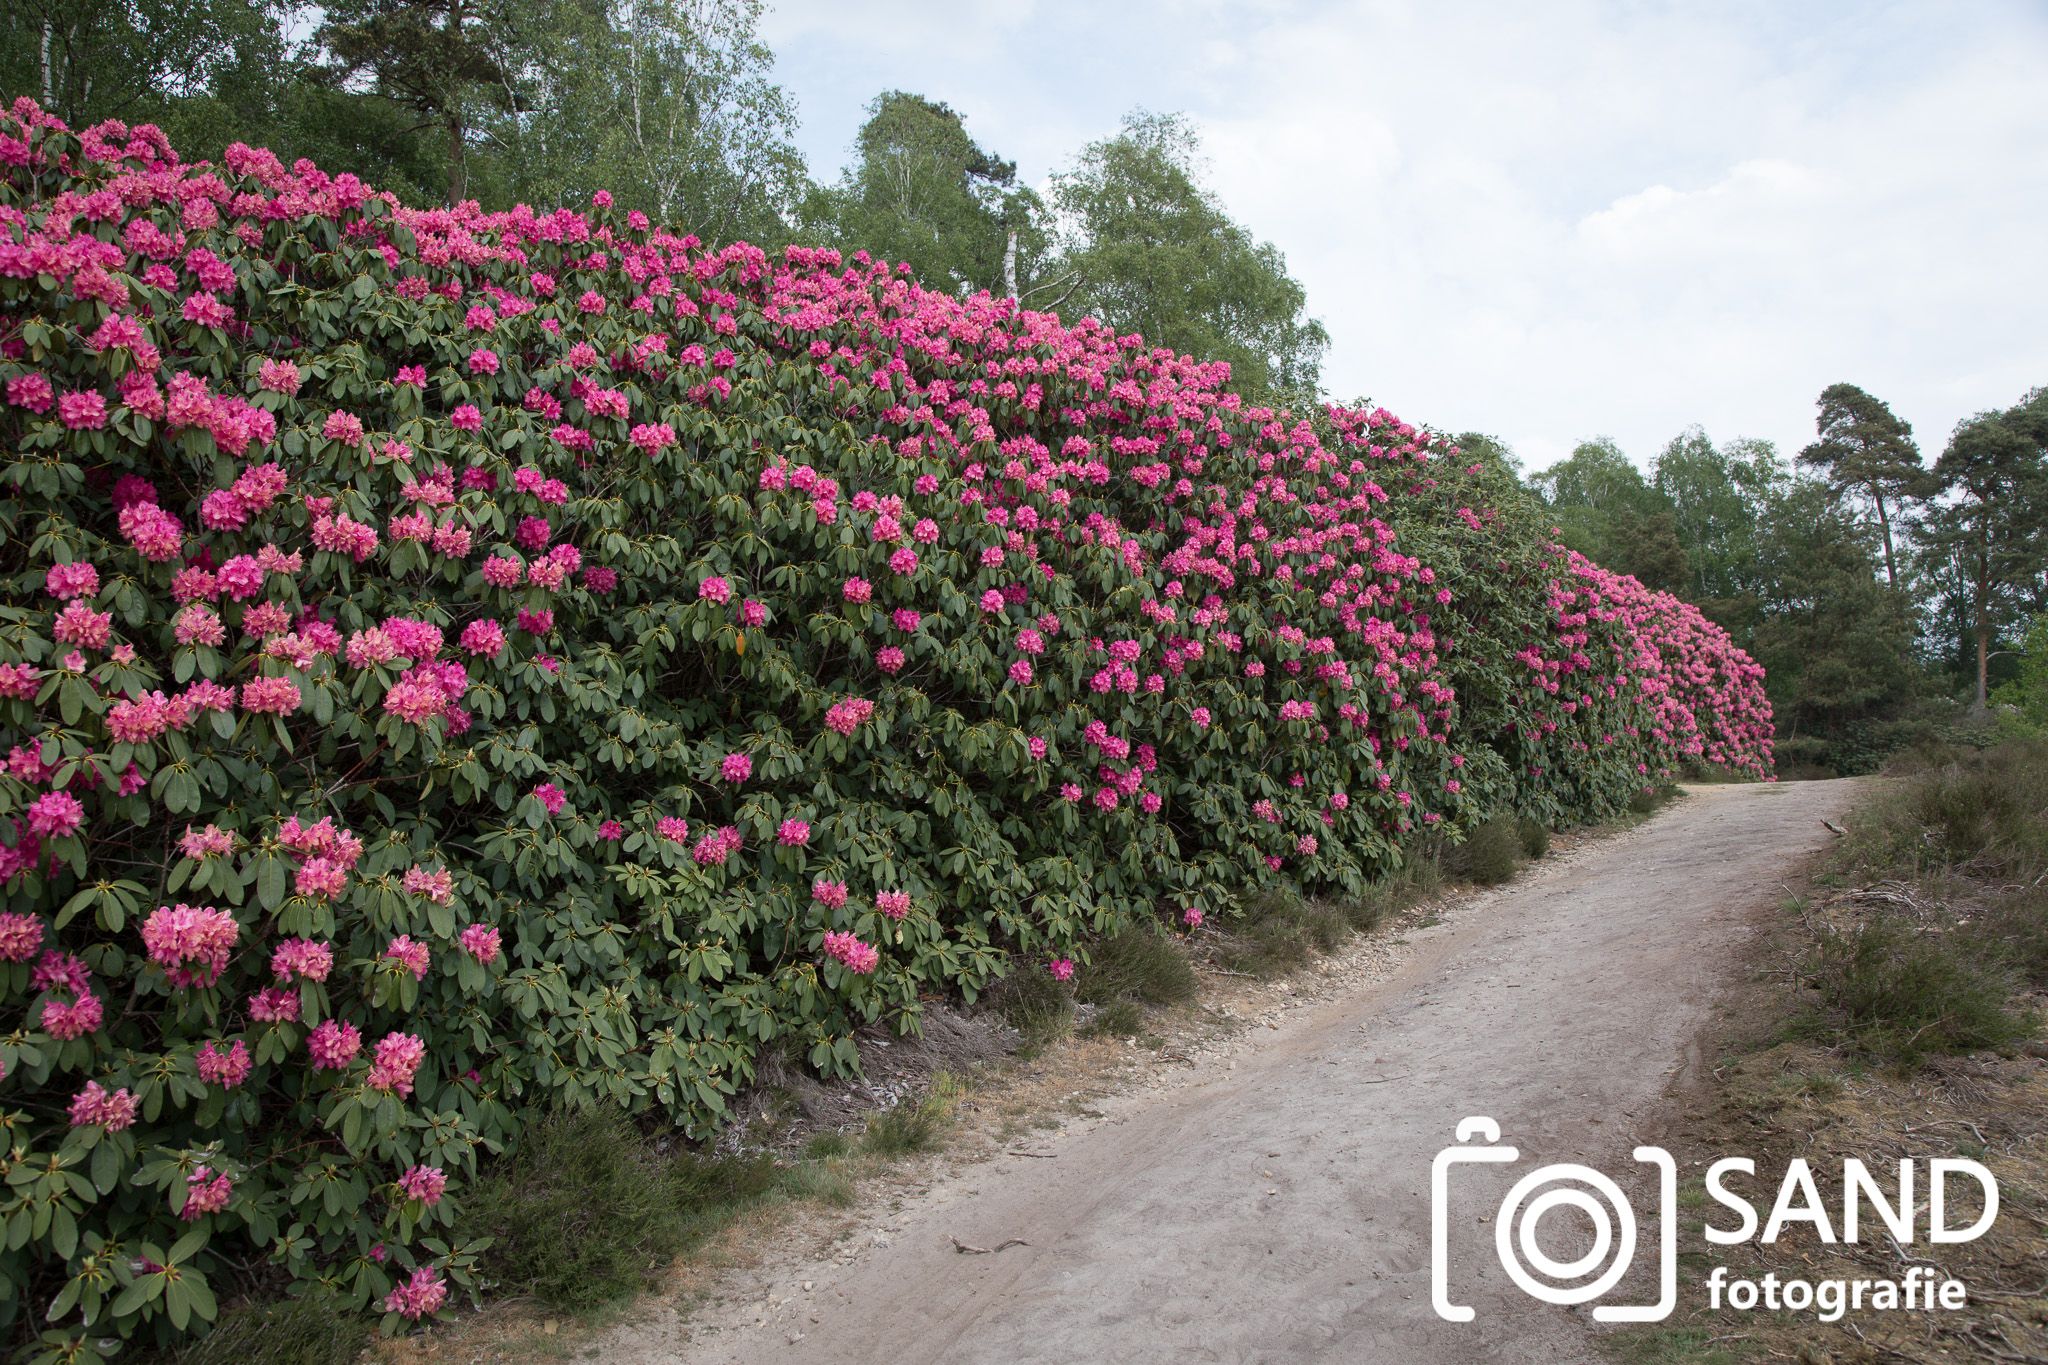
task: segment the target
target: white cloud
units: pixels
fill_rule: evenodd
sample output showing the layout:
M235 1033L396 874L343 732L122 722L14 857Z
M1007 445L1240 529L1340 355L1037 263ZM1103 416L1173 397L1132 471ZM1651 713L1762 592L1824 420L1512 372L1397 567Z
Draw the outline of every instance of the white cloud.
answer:
M1217 0L1139 0L1114 7L1032 4L783 4L768 33L805 115L814 170L830 174L858 124L859 104L885 85L919 90L963 110L974 133L1037 181L1134 106L1189 110L1205 129L1215 185L1234 213L1281 247L1334 338L1324 377L1334 393L1371 396L1418 422L1497 433L1541 466L1587 435L1610 432L1640 461L1695 420L1719 438L1758 434L1792 450L1809 438L1814 396L1837 379L1859 383L1891 401L1936 451L1957 419L2048 381L2048 256L2036 244L2048 215L2048 101L2037 76L2048 56L2048 20L2023 3L1672 6L1603 0L1227 4Z

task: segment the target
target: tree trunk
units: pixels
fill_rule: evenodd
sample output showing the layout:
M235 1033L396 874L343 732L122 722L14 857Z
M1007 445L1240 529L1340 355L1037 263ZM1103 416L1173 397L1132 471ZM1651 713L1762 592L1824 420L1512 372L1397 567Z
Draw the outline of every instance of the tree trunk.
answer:
M463 125L459 102L461 97L460 85L452 79L442 97L445 102L443 112L447 121L448 141L448 205L452 207L462 202L466 188ZM456 0L448 8L446 30L453 47L460 48L464 14L461 0Z
M52 40L52 25L46 18L41 25L40 50L40 64L42 103L45 110L50 111L55 102L54 97L52 58L51 54Z
M1988 667L1991 627L1988 615L1988 607L1991 588L1988 566L1980 562L1973 592L1974 626L1976 649L1976 682L1973 714L1982 715L1988 710Z
M1974 712L1981 714L1988 710L1988 688L1989 628L1980 608L1977 627L1975 632L1977 660Z
M1017 244L1017 232L1013 229L1008 232L1003 264L1004 282L1007 298L1014 300L1018 298L1019 294L1016 270Z
M1893 536L1889 521L1888 512L1881 494L1873 491L1873 497L1881 529L1884 560L1889 588L1896 590L1898 585L1896 575Z
M464 149L464 130L460 115L450 114L448 121L448 203L452 208L463 200L466 190L466 173Z

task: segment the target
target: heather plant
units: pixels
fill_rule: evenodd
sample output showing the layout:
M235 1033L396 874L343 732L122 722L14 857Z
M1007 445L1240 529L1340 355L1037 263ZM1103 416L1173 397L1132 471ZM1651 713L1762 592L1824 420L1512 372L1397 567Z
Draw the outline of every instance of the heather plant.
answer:
M855 1069L857 1028L915 1029L922 998L1087 972L1086 943L1155 918L1230 914L1250 896L1359 898L1421 845L1503 807L1556 821L1602 812L1689 757L1762 776L1770 753L1760 674L1691 608L1558 551L1506 501L1439 515L1465 475L1448 442L1373 408L1295 415L1244 403L1217 366L993 299L927 291L888 265L826 251L705 248L597 195L588 211L412 209L354 179L236 144L218 164L181 162L157 130L109 123L75 133L24 101L0 119L0 975L0 1118L8 1127L0 1304L17 1342L51 1360L91 1359L107 1340L171 1341L213 1319L225 1289L285 1285L406 1328L475 1286L483 1240L458 1236L453 1212L480 1162L516 1146L519 1112L610 1109L708 1136L767 1048L795 1053L828 1077Z

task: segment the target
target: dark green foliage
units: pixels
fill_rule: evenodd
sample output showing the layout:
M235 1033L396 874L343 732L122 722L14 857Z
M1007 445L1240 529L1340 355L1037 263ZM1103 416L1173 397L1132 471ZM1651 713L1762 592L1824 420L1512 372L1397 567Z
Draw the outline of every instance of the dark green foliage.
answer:
M467 198L467 140L475 109L512 113L514 71L508 63L508 45L515 31L514 6L507 0L327 0L316 39L329 60L317 73L337 89L348 89L365 80L374 93L410 111L418 125L432 125L443 137L448 204Z
M1800 481L1763 509L1754 589L1761 614L1751 638L1756 655L1766 668L1785 755L1792 761L1817 764L1843 774L1869 770L1918 689L1920 668L1913 656L1914 627L1906 595L1886 586L1868 537L1840 497L1818 482Z
M1825 934L1809 967L1809 980L1818 989L1824 1014L1807 1019L1802 1030L1810 1034L1842 1037L1864 1052L1909 1068L1934 1055L2007 1048L2033 1035L2033 1022L2007 1006L2014 981L2003 963L1982 955L1965 936L1921 929L1902 917L1881 913L1852 928Z
M1932 479L1923 464L1909 424L1895 415L1887 404L1852 384L1837 383L1824 390L1818 401L1817 440L1799 453L1799 464L1823 470L1833 491L1853 493L1872 507L1879 525L1887 585L1896 589L1899 582L1895 529L1907 500L1931 492Z
M582 1112L560 1111L537 1117L526 1129L516 1153L486 1170L467 1196L462 1218L468 1235L495 1238L482 1266L500 1296L531 1296L552 1309L587 1311L644 1288L650 1275L742 1211L775 1197L783 1175L771 1157L707 1158L677 1149L673 1139L649 1141L622 1111L610 1108Z
M1445 870L1454 877L1486 886L1498 885L1512 878L1518 868L1522 852L1522 838L1518 821L1511 817L1497 816L1482 822L1473 829L1463 843L1449 847L1444 854Z
M1198 983L1182 949L1164 933L1148 922L1136 922L1118 934L1089 947L1087 967L1076 976L1076 995L1081 1002L1105 1006L1122 999L1153 1005L1181 1004L1195 996Z
M1547 826L1536 820L1525 818L1517 823L1517 832L1524 855L1531 859L1540 859L1548 854L1550 848L1551 832Z
M1975 706L1980 712L1987 704L1993 639L2043 605L2043 573L2048 564L2048 390L2035 390L2010 409L1981 413L1958 425L1937 465L1936 476L1951 498L1933 512L1929 524L1931 548L1953 567L1960 610L1974 654Z

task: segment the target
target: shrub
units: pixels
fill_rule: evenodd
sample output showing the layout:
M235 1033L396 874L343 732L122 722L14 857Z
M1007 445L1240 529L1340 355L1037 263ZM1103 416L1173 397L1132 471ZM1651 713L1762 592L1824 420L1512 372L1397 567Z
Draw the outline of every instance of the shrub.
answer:
M1992 959L2004 962L2028 989L2048 992L2048 893L2036 888L2017 893L1999 897L1970 923L1969 936Z
M164 1354L165 1365L354 1365L373 1337L360 1315L331 1295L316 1294L261 1303L247 1303L226 1308L215 1329L180 1349Z
M1077 979L1076 996L1081 1002L1105 1006L1122 999L1161 1006L1182 1003L1194 997L1199 983L1182 949L1148 921L1127 926L1123 931L1090 947L1087 968Z
M1081 1031L1086 1037L1131 1037L1141 1032L1144 1025L1144 1013L1142 1007L1132 998L1118 998L1100 1005L1093 1016Z
M2048 868L2048 740L2021 739L1983 749L1955 748L1920 750L1901 759L1899 776L1884 794L1862 808L1838 857L1844 865L1897 876L1947 870L2018 882L2032 882Z
M1486 886L1501 884L1511 879L1518 868L1522 851L1522 841L1517 821L1502 816L1484 820L1473 828L1464 842L1447 850L1445 856L1446 869L1453 875Z
M1070 1025L1074 1012L1074 998L1071 990L1047 972L1025 971L1006 977L987 993L986 1002L1009 1026L1017 1030L1026 1050L1040 1048L1063 1034Z
M1352 928L1351 913L1341 902L1325 899L1311 900L1279 893L1270 893L1252 899L1243 919L1223 943L1217 957L1226 969L1261 977L1276 976L1307 963L1315 953L1334 951Z
M1882 913L1846 930L1828 931L1820 941L1810 974L1829 1016L1811 1021L1808 1029L1836 1033L1868 1052L1911 1067L1930 1055L2007 1048L2031 1035L2032 1023L2007 1007L2012 981L2003 965L1982 955L1964 935L1924 932L1899 916Z
M830 251L706 248L600 199L589 212L409 208L355 180L236 145L218 165L180 162L156 130L108 123L75 134L24 100L0 126L0 1003L15 1013L0 1046L11 1144L0 1309L18 1338L74 1359L104 1339L168 1342L214 1318L220 1288L257 1282L331 1293L398 1331L472 1286L479 1248L451 1231L478 1156L522 1143L520 1111L616 1109L710 1135L765 1049L796 1049L820 1074L851 1075L861 1026L915 1029L921 995L1041 975L1093 935L1263 886L1296 898L1360 894L1426 837L1503 806L1550 821L1601 810L1690 757L1759 775L1769 770L1769 714L1755 666L1691 608L1562 550L1520 496L1384 409L1276 413L1227 392L1227 371L984 296L962 300Z
M565 1311L587 1311L642 1289L650 1276L694 1243L700 1230L715 1226L736 1211L765 1201L776 1192L781 1175L771 1157L700 1157L667 1144L666 1150L641 1135L621 1109L604 1108L535 1116L513 1155L488 1166L465 1202L464 1231L492 1241L479 1264L493 1288Z
M934 1093L915 1100L906 1100L870 1116L862 1137L862 1149L873 1155L892 1157L926 1152L936 1147L944 1133L950 1116L950 1107L943 1093Z

